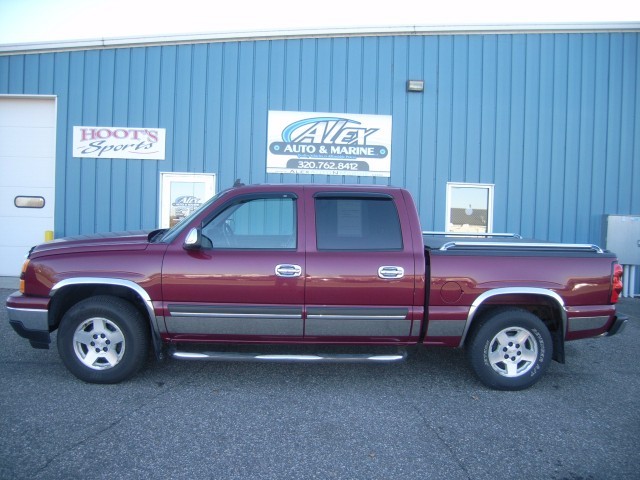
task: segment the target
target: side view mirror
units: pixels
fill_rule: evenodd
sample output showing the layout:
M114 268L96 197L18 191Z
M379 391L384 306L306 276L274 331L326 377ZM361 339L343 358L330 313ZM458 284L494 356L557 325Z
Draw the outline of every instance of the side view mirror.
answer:
M192 228L185 239L183 246L184 249L189 250L197 250L202 248L202 237L201 232L199 228Z

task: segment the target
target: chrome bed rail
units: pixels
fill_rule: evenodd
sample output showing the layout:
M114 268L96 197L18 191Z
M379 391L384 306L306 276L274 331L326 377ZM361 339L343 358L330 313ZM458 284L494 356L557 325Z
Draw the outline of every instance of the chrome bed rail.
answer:
M452 241L446 243L438 249L442 251L448 251L456 249L468 250L473 249L490 249L514 251L521 250L557 251L578 252L592 252L600 254L605 253L599 246L591 244L573 244L555 243L533 242L464 242Z

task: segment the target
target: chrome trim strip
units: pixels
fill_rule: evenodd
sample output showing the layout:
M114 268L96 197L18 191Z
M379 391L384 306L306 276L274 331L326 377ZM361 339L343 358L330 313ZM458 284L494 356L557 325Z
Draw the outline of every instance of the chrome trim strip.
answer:
M38 331L49 332L48 317L48 310L19 308L7 307L8 317L9 321L17 322L21 323L24 328L31 331Z
M608 321L610 317L608 316L596 316L592 317L569 317L568 332L579 332L589 330L594 330L599 329L604 327Z
M302 314L293 315L283 314L285 315L273 314L244 314L218 313L178 312L169 310L172 316L181 317L197 317L217 319L302 319Z
M387 316L379 315L381 316L363 315L331 315L311 314L307 316L307 319L312 320L337 320L341 321L358 320L369 320L373 321L384 320L406 320L406 316Z
M218 305L206 305L194 304L190 305L178 304L169 304L167 308L172 316L189 317L197 317L223 319L302 319L302 307L280 306Z
M547 296L557 303L562 317L563 335L566 335L567 329L567 313L563 299L560 295L553 291L548 289L529 287L506 287L486 291L477 297L471 305L464 330L459 347L463 346L471 324L479 307L486 301L494 296L519 294Z
M465 320L428 320L426 337L459 337L463 335L467 321Z

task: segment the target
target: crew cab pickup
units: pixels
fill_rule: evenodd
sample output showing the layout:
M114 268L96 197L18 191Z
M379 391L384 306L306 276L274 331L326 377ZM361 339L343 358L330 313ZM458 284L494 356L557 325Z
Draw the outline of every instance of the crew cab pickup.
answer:
M234 187L215 196L171 229L148 232L85 236L60 239L32 248L23 267L20 290L6 300L11 326L37 348L49 348L51 331L57 330L57 346L63 363L76 377L91 383L115 383L130 378L143 364L152 349L158 358L283 361L351 361L390 362L404 359L412 348L435 346L465 348L471 366L482 383L494 389L515 390L529 387L541 377L552 359L563 362L565 341L616 334L627 320L616 313L615 304L621 289L622 270L613 254L593 245L541 243L493 234L464 237L422 233L416 206L407 190L392 187L332 185L255 185Z

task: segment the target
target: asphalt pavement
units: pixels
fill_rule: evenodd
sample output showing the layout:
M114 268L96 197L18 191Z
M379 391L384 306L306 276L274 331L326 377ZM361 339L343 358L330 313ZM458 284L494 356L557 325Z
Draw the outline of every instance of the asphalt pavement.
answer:
M462 351L445 349L420 350L405 363L388 365L206 363L151 360L141 373L124 384L103 386L82 383L64 369L54 344L51 350L34 350L9 327L4 307L0 311L0 479L158 479L394 479L398 478L465 479L523 478L534 479L627 479L640 478L640 300L622 299L618 310L632 316L626 330L616 336L567 343L567 364L553 363L544 378L531 389L520 392L499 392L486 389L472 375ZM1 307L11 290L0 290Z

